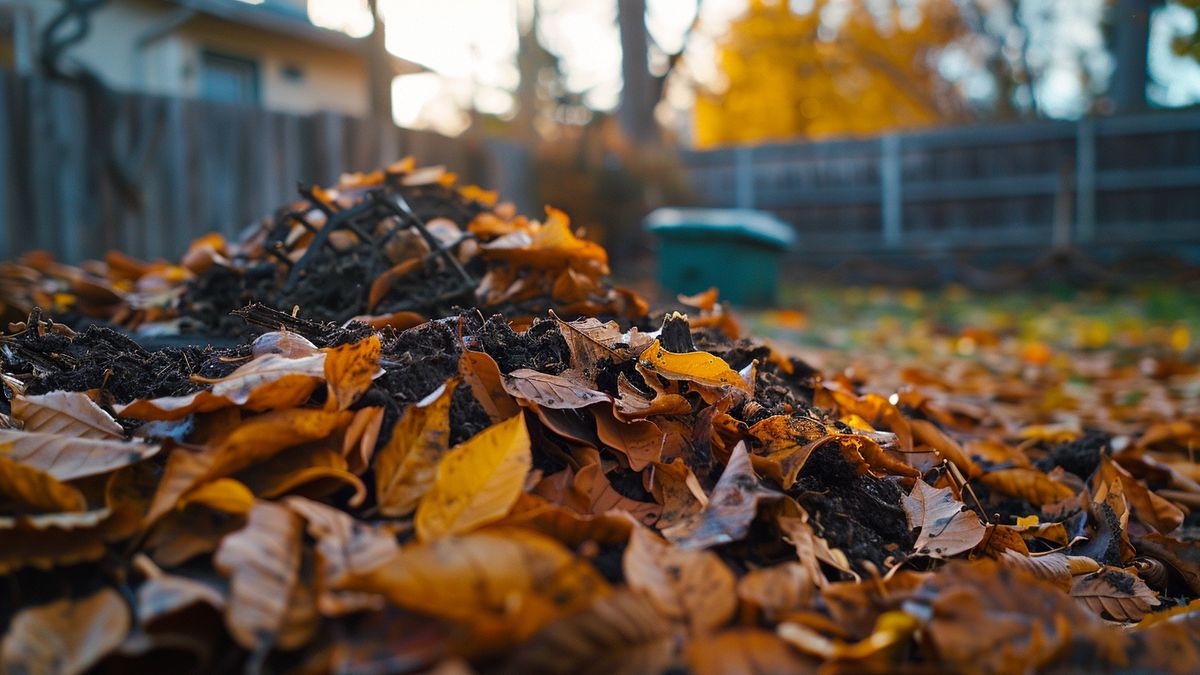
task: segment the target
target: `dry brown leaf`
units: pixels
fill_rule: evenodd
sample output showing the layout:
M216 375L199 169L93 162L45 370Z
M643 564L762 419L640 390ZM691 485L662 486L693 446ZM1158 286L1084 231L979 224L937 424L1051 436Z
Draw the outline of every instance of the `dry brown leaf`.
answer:
M670 393L656 393L653 397L648 397L631 384L623 372L618 377L618 397L613 401L614 407L614 413L618 418L626 421L660 415L681 415L691 413L693 406L686 398L678 394Z
M1131 622L1140 621L1146 614L1161 603L1156 594L1136 575L1116 567L1108 567L1090 574L1077 576L1073 580L1070 591L1070 595L1101 617L1114 621Z
M281 354L267 353L244 364L226 377L208 381L213 387L188 395L135 401L128 404L115 406L116 413L122 417L149 420L165 420L178 419L194 413L208 412L229 406L240 406L253 411L261 411L286 408L304 403L323 379L326 354L321 352L297 358L289 358Z
M522 491L532 460L529 437L523 415L518 415L486 429L446 454L438 464L435 478L428 492L422 497L415 516L416 532L423 541L447 535L464 533L501 518L507 513Z
M347 344L326 350L323 372L329 391L326 408L336 410L346 410L358 400L370 387L373 380L384 372L380 368L381 344L377 334L372 335L355 343Z
M1185 514L1179 507L1142 485L1127 471L1107 456L1102 455L1097 469L1092 478L1093 485L1119 481L1124 495L1133 511L1135 517L1162 533L1169 533L1183 525Z
M531 636L549 622L585 608L596 597L608 592L608 585L589 564L576 558L558 542L529 530L493 527L462 536L453 536L402 548L391 560L367 574L351 579L346 588L383 594L392 604L472 626L474 645L480 648L506 647Z
M136 616L143 627L149 626L158 620L169 617L197 604L207 605L218 611L223 611L225 604L225 598L221 591L212 585L184 576L159 572L156 576L150 578L138 588L136 596Z
M549 536L569 546L607 545L623 547L636 520L629 514L621 511L602 513L596 515L582 514L568 508L554 504L534 494L523 493L509 515L501 523L505 525L522 526Z
M744 602L762 611L767 620L774 621L788 613L808 608L818 589L817 580L813 577L810 566L797 562L788 562L767 567L751 570L738 580L736 591L739 598Z
M630 587L645 593L666 617L685 623L695 634L708 633L728 622L736 609L735 576L716 554L701 550L683 550L661 539L650 530L640 527L633 529L623 560L623 568L626 580Z
M109 511L105 509L78 513L60 513L0 519L0 575L26 567L32 567L46 570L54 568L99 559L107 552L106 543L110 531Z
M608 403L610 399L608 395L577 383L563 376L543 373L529 369L518 369L507 375L503 375L501 380L504 390L519 400L531 401L542 407L554 409L580 409L595 403Z
M285 505L306 520L308 534L316 540L316 550L320 557L320 568L328 588L336 588L350 576L366 574L395 555L400 549L393 534L358 520L338 509L303 497L293 496L285 499Z
M903 504L910 527L921 529L912 548L915 554L939 558L946 558L972 549L982 541L986 531L976 514L957 499L950 488L934 488L919 479L910 494L904 497Z
M760 501L781 499L782 494L763 486L753 471L744 441L735 446L720 478L709 497L708 503L703 510L664 530L662 535L682 549L700 549L741 540L746 534L757 513Z
M504 672L520 675L531 673L559 673L563 675L637 675L664 671L670 666L675 649L674 628L643 595L627 590L598 598L584 610L567 618L553 622L520 647L504 668Z
M131 621L128 607L118 592L110 588L104 588L82 599L63 599L22 610L14 616L0 647L0 671L14 675L73 675L85 672L118 646L128 633Z
M438 463L449 449L449 414L453 393L459 382L459 378L453 378L421 401L408 407L394 426L390 440L379 452L375 462L376 496L380 513L387 516L398 517L411 514L434 481Z
M359 477L350 472L345 458L335 449L336 445L333 439L324 439L291 448L234 475L260 497L272 499L287 494L295 493L315 498L324 497L344 488L350 488L354 492L346 500L348 506L356 507L362 504L366 496L366 487Z
M667 463L655 462L651 470L651 491L657 502L662 505L662 512L656 523L660 529L667 529L702 511L708 502L708 497L701 487L697 478L681 457Z
M619 420L613 415L611 406L603 405L594 408L598 438L607 446L622 453L628 459L630 468L634 471L640 471L650 464L659 460L665 441L665 435L658 426L648 420L637 420L626 422Z
M691 641L684 652L684 659L691 673L698 675L758 675L764 673L796 673L815 672L818 664L815 660L806 658L794 650L776 634L759 628L738 627L728 629L714 635Z
M119 439L124 437L124 429L106 412L102 409L84 392L55 391L40 395L17 394L11 404L13 418L21 422L23 431L65 435L77 438L106 439Z
M1032 575L1052 583L1065 592L1070 592L1073 576L1094 572L1100 569L1100 565L1090 558L1079 556L1073 556L1058 552L1051 553L1034 557L1021 554L1007 549L1000 554L999 559L1002 563L1019 568Z
M563 503L567 506L582 514L598 515L610 512L623 512L647 526L651 526L656 523L662 511L662 507L655 503L643 502L626 497L616 490L606 476L600 463L596 462L583 467L574 477Z
M293 590L299 578L302 521L300 517L284 506L270 502L258 502L249 513L245 528L224 537L213 559L215 566L230 579L230 595L225 615L227 627L238 644L253 652L270 648L283 630Z
M76 437L72 432L64 434L19 431L8 429L0 429L0 454L18 463L42 470L59 480L65 481L102 474L140 461L154 455L161 449L160 445L130 441Z

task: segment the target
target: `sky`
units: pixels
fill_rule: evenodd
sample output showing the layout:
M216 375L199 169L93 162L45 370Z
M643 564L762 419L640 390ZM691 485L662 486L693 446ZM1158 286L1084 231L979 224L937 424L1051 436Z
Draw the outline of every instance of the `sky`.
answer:
M469 124L466 108L505 117L514 107L513 93L519 78L515 63L519 25L528 25L533 0L382 0L388 49L396 55L427 67L433 72L396 78L393 90L396 122L405 127L430 128L455 136ZM1029 25L1037 27L1029 57L1035 68L1042 66L1047 70L1037 94L1042 109L1052 117L1077 117L1086 111L1085 74L1102 83L1112 67L1097 20L1104 8L1106 0L1028 0L1022 4ZM619 103L621 85L621 53L614 0L539 0L539 41L559 57L568 88L594 110L611 110ZM1169 49L1173 34L1194 30L1195 16L1178 6L1168 5L1157 12L1152 23L1150 54L1151 100L1162 105L1184 105L1200 102L1200 64L1175 56ZM685 61L689 79L702 84L718 84L716 40L745 6L746 0L703 0L698 30L691 36ZM647 26L656 42L669 52L677 50L695 14L696 0L647 0ZM308 0L310 17L317 24L360 36L370 32L372 24L366 0ZM691 102L690 87L669 87L664 121L685 122ZM1054 12L1054 22L1037 22L1038 12ZM956 66L951 54L942 71L953 75ZM812 0L789 0L801 12Z

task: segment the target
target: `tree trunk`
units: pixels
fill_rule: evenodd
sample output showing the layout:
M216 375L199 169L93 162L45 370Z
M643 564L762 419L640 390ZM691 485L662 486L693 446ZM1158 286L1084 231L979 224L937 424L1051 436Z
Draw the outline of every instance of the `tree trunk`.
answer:
M623 84L621 101L617 113L617 118L623 131L635 142L653 141L657 138L658 130L653 114L657 101L658 84L648 67L649 37L645 23L645 0L618 0L618 20L622 50L622 68Z
M1119 112L1135 111L1146 107L1149 24L1150 15L1154 5L1159 4L1154 0L1117 0L1113 20L1115 31L1114 55L1116 62L1111 91L1115 109Z
M391 57L386 48L385 30L377 0L369 0L369 5L374 21L373 31L367 38L365 48L369 83L370 109L370 117L375 120L393 121L391 95L393 73Z

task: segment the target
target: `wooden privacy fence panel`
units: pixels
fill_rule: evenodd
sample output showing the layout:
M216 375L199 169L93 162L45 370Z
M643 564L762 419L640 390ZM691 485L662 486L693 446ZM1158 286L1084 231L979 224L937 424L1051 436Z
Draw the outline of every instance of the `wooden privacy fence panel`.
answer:
M298 182L328 184L344 171L372 170L412 153L422 164L445 164L468 181L488 183L493 148L483 144L327 113L296 115L197 100L124 93L115 95L116 111L113 139L117 154L138 189L131 200L114 188L89 125L87 99L77 87L0 71L0 261L37 248L47 250L72 263L116 247L141 258L177 257L191 240L211 230L231 235L294 198Z
M1071 242L1082 245L1160 245L1166 242L1200 242L1200 109L1121 117L945 129L858 140L760 145L682 153L695 193L712 206L755 208L772 211L795 226L805 250L853 253L881 250L953 250L1004 247L1044 247Z

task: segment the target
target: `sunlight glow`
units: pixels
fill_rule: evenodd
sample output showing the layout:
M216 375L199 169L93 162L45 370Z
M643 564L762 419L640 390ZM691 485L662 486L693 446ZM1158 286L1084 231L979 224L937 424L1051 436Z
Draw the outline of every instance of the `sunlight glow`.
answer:
M317 26L342 32L356 38L368 36L373 31L374 23L367 0L307 0L307 11L310 22Z

